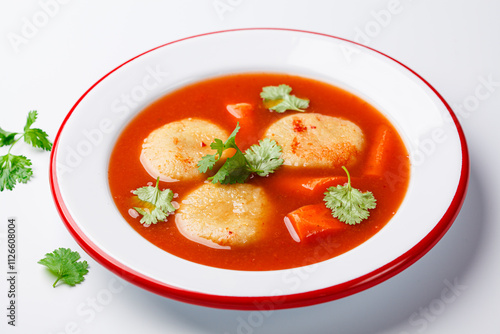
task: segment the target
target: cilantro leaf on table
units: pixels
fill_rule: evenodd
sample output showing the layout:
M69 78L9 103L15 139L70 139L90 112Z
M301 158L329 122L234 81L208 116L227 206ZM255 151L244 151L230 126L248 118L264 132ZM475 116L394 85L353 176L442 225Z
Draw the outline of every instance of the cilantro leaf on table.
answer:
M212 155L205 155L198 163L198 170L203 173L212 168L221 157L224 150L231 148L237 150L232 157L227 158L225 162L215 175L208 178L213 183L227 184L244 183L253 172L261 176L266 176L283 164L283 159L280 158L281 154L281 147L274 140L266 139L259 141L259 145L253 145L243 153L236 144L235 138L240 128L239 123L225 142L217 138L211 143L210 147L218 152Z
M52 147L52 145L50 141L49 141L47 137L48 137L47 133L40 129L28 129L24 134L24 138L25 142L33 146L33 147L40 148L46 151L50 151Z
M282 148L275 141L268 138L263 138L265 139L259 141L259 145L253 145L245 151L245 156L248 162L251 167L252 172L256 173L260 176L264 177L274 172L274 170L283 164L283 159L281 159Z
M0 128L0 147L9 146L8 153L0 157L0 191L3 191L4 189L13 190L17 183L27 183L33 174L30 159L22 155L14 155L10 153L14 145L23 138L26 143L36 148L40 148L47 151L50 151L52 147L52 143L48 140L48 136L46 132L38 128L30 128L37 119L37 111L30 111L28 114L27 120L22 133L12 132L6 131Z
M26 131L31 128L31 125L33 125L37 118L38 117L37 112L38 111L30 111L27 118L26 123L23 130Z
M61 281L71 286L74 286L84 280L84 275L88 274L88 263L85 261L77 261L81 258L77 251L72 251L68 248L59 248L50 253L45 254L46 257L37 262L47 267L57 278L53 285L54 288L58 282Z
M31 128L31 125L36 121L37 117L37 111L30 111L28 115L27 121L24 130L24 141L34 147L38 148L42 148L43 150L50 151L52 147L52 143L48 140L48 136L46 132L38 128Z
M263 87L260 97L264 99L264 103L269 110L273 111L273 110L279 113L283 113L287 110L293 110L303 112L308 108L309 104L309 100L299 98L294 95L289 95L292 89L289 85L282 84L278 86L271 86Z
M29 180L33 174L31 166L31 161L22 155L13 155L9 153L3 156L0 156L0 191L3 191L5 189L12 190L18 182L26 184Z
M351 183L350 175L346 168L342 166L348 177L348 181L346 185L338 185L335 187L329 187L325 193L324 201L326 202L326 207L332 210L332 216L347 224L352 225L358 224L363 220L369 217L369 209L374 209L376 206L376 200L374 197L372 192L362 192L356 188L352 188Z
M141 201L145 202L145 207L133 207L137 212L143 216L140 221L140 223L147 227L158 222L166 219L168 215L176 210L171 202L174 194L171 189L159 190L159 176L156 181L156 187L150 186L141 187L131 192L138 197Z
M5 146L9 146L13 144L15 140L15 136L19 133L5 131L1 127L0 129L0 147Z

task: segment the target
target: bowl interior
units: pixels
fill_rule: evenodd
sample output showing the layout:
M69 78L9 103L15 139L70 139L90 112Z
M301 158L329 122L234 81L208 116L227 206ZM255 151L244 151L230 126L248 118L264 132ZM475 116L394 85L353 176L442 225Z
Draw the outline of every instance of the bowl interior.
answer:
M242 297L288 295L314 291L342 284L371 273L407 253L435 228L451 205L462 177L463 142L447 107L431 87L407 68L387 57L369 49L337 38L302 32L278 30L243 30L201 36L180 41L157 48L126 63L109 74L89 90L75 106L60 132L54 154L56 185L60 193L59 200L65 206L67 223L77 228L92 244L96 251L110 257L126 272L131 270L173 288L214 295ZM320 80L343 88L361 97L379 109L395 125L410 152L411 178L406 197L393 219L376 235L358 247L333 259L305 267L285 270L256 272L226 270L201 265L181 259L159 249L137 234L121 217L109 193L107 178L108 160L116 139L123 127L143 108L161 96L184 85L209 77L241 72L273 72L293 74Z

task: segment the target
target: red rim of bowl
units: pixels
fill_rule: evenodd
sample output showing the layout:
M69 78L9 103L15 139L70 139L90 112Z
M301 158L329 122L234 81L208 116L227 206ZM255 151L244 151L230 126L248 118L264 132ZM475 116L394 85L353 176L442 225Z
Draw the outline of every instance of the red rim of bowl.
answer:
M245 310L282 309L307 306L326 302L345 297L357 293L374 286L394 276L409 267L429 251L442 237L448 230L457 216L462 206L467 190L470 170L468 150L464 134L456 116L450 107L436 89L418 74L400 62L374 49L349 40L325 34L301 30L274 28L250 28L219 31L201 34L181 39L156 47L137 56L120 65L101 78L84 93L71 109L63 121L55 139L51 155L49 174L51 189L55 203L64 223L69 231L82 248L99 263L126 280L149 291L169 298L188 303L217 308ZM460 179L453 199L449 207L435 227L417 244L409 250L394 260L367 274L344 283L317 290L301 293L279 296L268 296L250 297L215 295L181 289L158 281L137 272L117 261L97 247L81 230L70 215L62 199L57 180L55 159L58 148L59 138L66 123L75 109L88 93L110 74L131 61L157 49L182 41L208 35L247 30L276 30L306 33L328 37L354 44L373 51L401 65L417 77L431 89L439 98L451 115L460 138L462 154L462 167Z

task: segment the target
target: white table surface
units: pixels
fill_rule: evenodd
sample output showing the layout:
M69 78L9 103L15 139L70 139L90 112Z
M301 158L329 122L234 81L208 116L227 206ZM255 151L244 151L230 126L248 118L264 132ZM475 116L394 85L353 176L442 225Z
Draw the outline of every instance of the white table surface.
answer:
M500 2L492 0L444 0L266 1L262 0L148 1L114 0L100 1L42 0L2 1L0 12L0 127L13 131L23 128L28 110L39 110L36 126L45 130L53 140L62 121L75 102L93 83L121 63L151 48L181 38L206 32L245 27L276 27L300 29L324 33L358 41L385 53L412 68L436 88L455 110L463 126L470 150L471 172L469 191L462 210L451 229L431 251L407 270L375 287L346 298L310 307L270 312L220 310L186 304L161 297L125 282L97 263L78 246L64 226L53 203L48 180L49 154L18 144L12 153L24 154L33 160L34 177L30 182L0 194L0 333L297 333L410 334L417 333L438 334L500 333L500 206L500 156L498 148L500 141L500 42ZM84 283L74 288L62 285L52 289L52 279L37 261L57 247L69 247L80 252L92 267ZM7 217L16 217L18 224L18 271L16 328L7 324Z

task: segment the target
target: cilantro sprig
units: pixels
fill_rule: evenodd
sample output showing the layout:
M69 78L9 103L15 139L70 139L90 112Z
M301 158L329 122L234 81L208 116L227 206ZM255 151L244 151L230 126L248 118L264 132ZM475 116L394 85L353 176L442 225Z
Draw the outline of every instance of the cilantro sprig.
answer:
M374 197L372 192L362 192L356 188L352 188L350 175L346 167L342 166L348 177L348 181L346 185L338 185L335 187L329 187L325 193L324 200L326 203L326 207L332 210L332 216L347 224L352 225L358 224L363 220L369 217L369 209L374 209L376 206L376 200Z
M308 108L309 104L309 100L296 97L295 95L290 95L292 89L289 85L282 84L278 86L271 86L263 87L260 97L264 99L264 103L269 110L273 111L273 110L279 113L283 113L287 110L291 110L303 112Z
M143 207L133 207L137 212L143 216L140 221L140 223L147 227L160 221L164 221L168 215L176 210L171 202L174 194L171 189L159 190L159 176L156 181L156 187L150 186L141 187L131 192L138 197L146 205Z
M47 267L50 272L54 274L57 278L53 285L54 288L59 281L60 281L71 286L81 283L84 279L84 275L88 274L88 265L87 261L78 261L80 257L79 253L68 248L59 248L50 253L45 254L46 257L37 262Z
M237 150L232 157L228 158L214 176L207 178L214 183L229 184L240 183L244 183L251 174L255 173L260 176L264 177L274 172L277 168L283 164L283 159L280 158L282 149L275 141L268 138L260 141L258 145L253 145L243 153L235 143L235 139L236 135L240 129L239 122L225 143L220 139L216 138L209 146L218 152L212 155L205 155L198 163L198 170L203 174L214 167L217 161L221 158L224 151L231 148Z
M232 148L236 150L235 154L226 160L224 164L214 176L207 178L214 183L219 183L223 184L234 183L243 183L252 172L247 167L247 161L243 153L235 143L235 139L236 135L240 129L239 123L225 142L218 138L215 138L213 142L209 145L212 149L218 151L212 155L209 154L204 156L198 163L198 169L201 173L205 173L208 170L212 170L216 163L222 156L224 151Z
M264 177L274 172L277 168L283 164L283 159L279 157L281 157L282 147L276 143L277 142L268 138L264 138L263 140L260 140L258 145L253 145L245 151L245 157L247 160L251 171L262 177Z
M0 128L0 147L6 146L10 146L6 155L0 156L0 191L3 191L4 189L13 190L17 183L27 183L33 175L31 160L23 155L15 155L10 153L14 145L22 139L28 144L36 148L40 148L46 151L50 151L53 145L49 140L46 132L38 128L31 127L37 118L37 111L29 111L27 120L22 132L12 132L6 131Z

